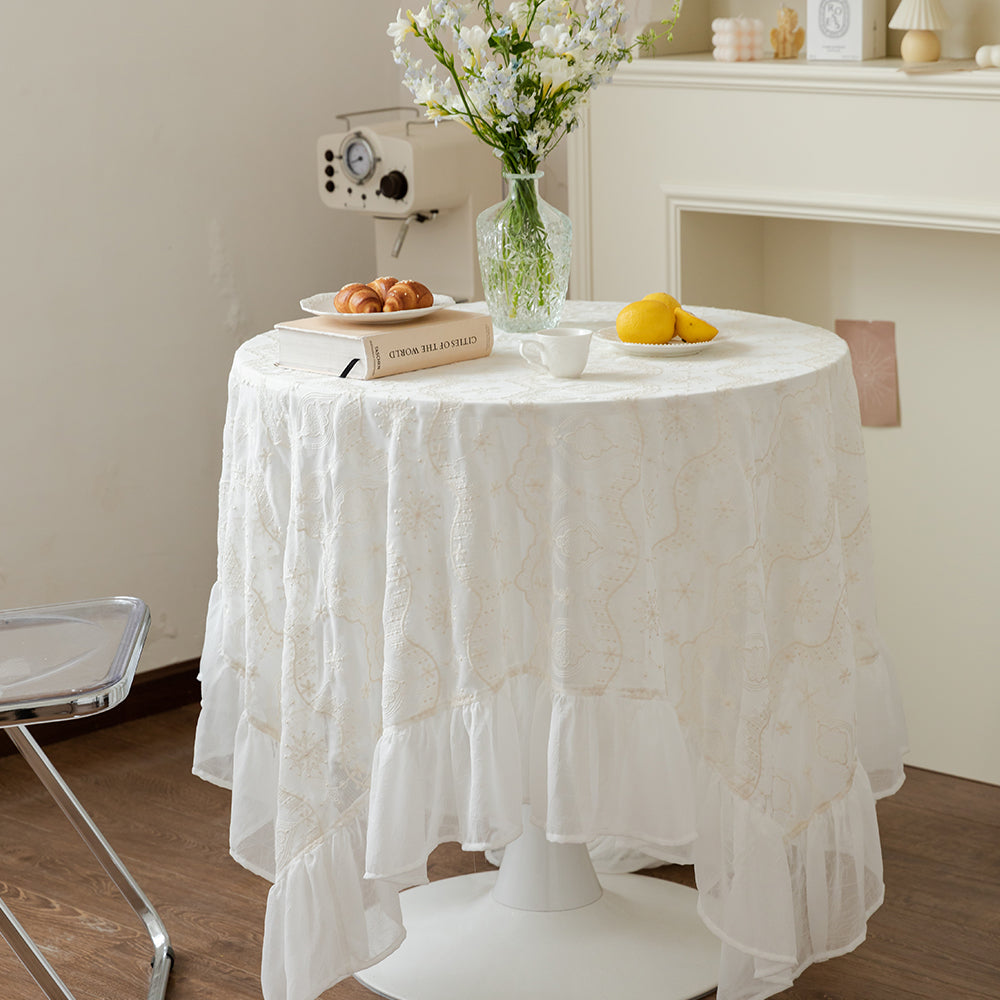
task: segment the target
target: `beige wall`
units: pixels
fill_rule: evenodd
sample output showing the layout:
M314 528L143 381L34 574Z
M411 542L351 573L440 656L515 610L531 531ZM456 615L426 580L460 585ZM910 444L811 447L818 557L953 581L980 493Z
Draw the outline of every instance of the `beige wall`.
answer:
M154 622L142 661L143 670L199 655L207 596L215 574L217 497L227 372L238 343L298 311L298 299L374 268L373 236L368 220L321 207L314 174L315 139L336 127L336 113L399 102L398 74L384 29L399 4L369 0L362 18L347 0L180 0L150 4L119 0L5 3L0 41L0 110L2 114L0 281L3 322L0 392L0 608L128 593L148 601Z

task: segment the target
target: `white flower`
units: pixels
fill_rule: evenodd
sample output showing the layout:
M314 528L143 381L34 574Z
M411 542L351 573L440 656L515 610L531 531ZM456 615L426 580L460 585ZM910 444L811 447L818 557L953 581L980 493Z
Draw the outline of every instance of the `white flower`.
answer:
M387 33L393 40L394 46L398 48L402 43L406 36L414 31L413 26L408 16L404 16L402 10L399 8L396 21L391 23L388 27Z
M459 33L460 41L463 48L463 64L470 66L482 63L487 44L488 37L484 29L477 25L462 27ZM471 61L465 58L466 51L472 56Z
M518 98L516 107L518 114L526 118L530 117L536 107L537 102L534 94L528 93Z
M570 59L573 67L574 75L577 79L587 79L593 76L596 69L596 65L592 56L584 49L579 49L569 54Z
M453 6L449 5L442 11L440 21L442 26L451 30L457 38L463 14Z
M543 92L547 93L550 89L557 90L574 78L574 74L566 59L558 57L543 57L538 59L538 67L543 87Z
M539 40L535 47L547 48L557 53L564 53L569 49L572 43L568 28L562 25L547 24L542 26L539 32Z
M516 27L519 33L523 33L527 23L531 4L522 0L515 0L510 5L508 9L507 17L511 24Z
M428 7L423 7L417 14L413 15L414 22L421 31L425 31L432 22L432 17Z
M474 113L481 116L484 114L484 110L489 101L489 91L486 85L480 80L475 80L469 82L466 88L466 96L471 107Z
M416 99L419 103L426 105L435 105L440 104L444 94L439 85L432 75L429 74L421 80L417 82L413 92Z

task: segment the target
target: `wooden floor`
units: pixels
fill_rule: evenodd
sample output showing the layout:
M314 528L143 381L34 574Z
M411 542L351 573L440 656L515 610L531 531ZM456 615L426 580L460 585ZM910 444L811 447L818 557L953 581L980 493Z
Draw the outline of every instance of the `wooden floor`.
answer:
M229 793L193 777L189 771L197 708L193 705L51 745L48 754L167 922L177 959L167 996L173 1000L258 1000L261 938L267 884L236 865L227 854ZM1000 789L912 769L901 792L878 805L888 898L870 922L868 941L850 955L812 967L781 997L785 1000L996 1000L1000 997ZM143 930L18 755L0 759L0 892L80 1000L138 1000L145 997L150 950ZM4 943L0 940L0 1000L29 1000L41 994ZM485 858L445 844L431 858L432 879L485 868ZM351 979L324 993L324 1000L370 1000L374 996ZM654 875L693 885L689 868L663 868Z

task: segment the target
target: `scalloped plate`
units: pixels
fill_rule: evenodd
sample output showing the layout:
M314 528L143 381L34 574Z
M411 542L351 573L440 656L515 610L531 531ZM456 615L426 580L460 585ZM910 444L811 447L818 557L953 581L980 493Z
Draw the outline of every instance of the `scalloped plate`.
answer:
M665 344L645 344L625 342L621 341L614 327L599 330L596 335L600 339L611 343L624 353L635 356L658 358L670 358L694 355L708 349L720 339L719 334L710 341L693 343L675 340Z
M335 292L328 292L314 295L300 301L300 306L304 311L317 315L328 315L349 323L379 325L406 322L428 315L440 309L455 305L455 301L451 296L434 293L434 305L426 308L377 313L357 314L347 314L338 312L334 306Z

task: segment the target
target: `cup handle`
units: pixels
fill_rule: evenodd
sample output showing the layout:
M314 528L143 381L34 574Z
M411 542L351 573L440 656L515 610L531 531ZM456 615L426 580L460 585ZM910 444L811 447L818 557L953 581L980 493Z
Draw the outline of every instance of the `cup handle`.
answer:
M541 347L536 341L523 341L519 346L519 350L521 355L531 366L547 373L548 369L544 363L544 355Z

